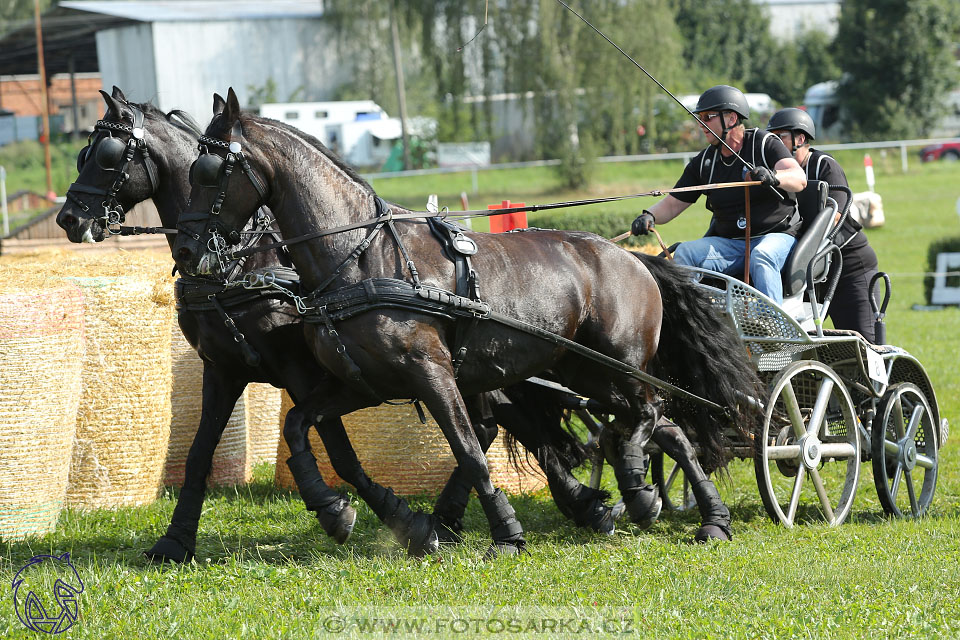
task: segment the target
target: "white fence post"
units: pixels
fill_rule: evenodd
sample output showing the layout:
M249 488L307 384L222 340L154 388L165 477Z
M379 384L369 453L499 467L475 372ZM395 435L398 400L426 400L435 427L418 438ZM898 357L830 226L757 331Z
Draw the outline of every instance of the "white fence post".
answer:
M907 173L908 169L908 158L907 153L906 144L902 143L900 145L901 158L902 170L903 173Z
M9 235L9 225L6 190L5 182L6 176L6 169L0 164L0 212L2 212L2 237L5 237Z

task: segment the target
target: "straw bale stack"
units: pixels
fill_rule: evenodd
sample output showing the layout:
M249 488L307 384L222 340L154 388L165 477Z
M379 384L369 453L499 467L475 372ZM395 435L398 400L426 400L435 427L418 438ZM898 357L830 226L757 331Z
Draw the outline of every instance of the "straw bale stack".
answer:
M76 286L51 278L25 273L12 274L2 265L5 277L0 279L0 539L12 540L53 531L65 500L70 467L70 452L75 434L85 345L82 294Z
M163 483L172 486L182 486L184 479L186 458L199 426L202 406L203 361L184 337L178 325L171 326L172 376L172 416ZM248 483L252 476L251 454L247 418L246 392L237 402L216 448L208 481L209 485L227 485Z
M343 417L345 427L360 461L369 476L379 483L392 488L399 495L437 495L442 489L457 463L439 427L429 414L426 426L420 423L415 409L410 405L376 407L359 411ZM507 493L534 492L546 485L541 473L522 463L519 473L510 461L502 430L486 455L492 483ZM311 429L309 439L323 477L328 485L335 487L345 483L332 469L322 443L315 429ZM275 481L279 487L296 490L295 484L286 463L289 456L289 449L281 436L278 450ZM293 403L285 391L280 413L282 422Z
M247 423L249 431L252 465L264 462L274 463L276 461L280 431L281 391L269 384L263 383L252 383L247 386L246 393Z
M170 428L171 352L170 335L174 312L168 256L149 253L78 254L64 251L20 255L7 262L11 271L52 273L76 284L82 292L86 342L81 392L66 502L80 508L116 507L145 504L154 501L160 487Z

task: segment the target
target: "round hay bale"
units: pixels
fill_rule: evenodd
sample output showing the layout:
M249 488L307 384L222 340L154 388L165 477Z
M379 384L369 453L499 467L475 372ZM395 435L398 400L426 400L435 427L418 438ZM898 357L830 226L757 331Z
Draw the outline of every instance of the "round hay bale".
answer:
M83 374L84 385L77 421L77 430L67 496L68 503L83 508L116 507L148 504L156 499L161 482L170 429L171 357L170 339L173 310L171 306L157 303L154 296L156 280L140 274L132 276L71 277L83 290L87 339L87 349Z
M172 414L163 483L170 486L180 486L184 483L185 462L200 423L202 407L203 361L184 337L178 325L174 324L171 329L172 377ZM252 476L252 470L246 414L245 393L238 400L216 447L208 480L209 485L229 485L248 483Z
M280 431L281 390L266 383L252 383L247 386L246 393L247 422L250 442L252 463L254 465L264 462L274 463L276 461Z
M81 373L85 347L82 296L78 288L69 283L21 275L0 281L0 539L13 540L46 533L55 529L66 495L81 387Z
M416 410L412 405L382 405L343 416L343 422L360 462L369 476L382 485L392 488L399 495L436 495L442 490L456 465L456 461L439 427L429 414L426 426L420 423ZM539 471L523 463L519 472L510 461L502 430L486 454L492 483L507 493L533 492L545 486L545 479ZM322 443L315 429L310 429L309 439L325 482L333 488L345 483L334 471ZM279 487L297 490L286 463L289 456L289 449L281 436L278 450L275 481ZM293 402L285 391L281 411L281 425Z

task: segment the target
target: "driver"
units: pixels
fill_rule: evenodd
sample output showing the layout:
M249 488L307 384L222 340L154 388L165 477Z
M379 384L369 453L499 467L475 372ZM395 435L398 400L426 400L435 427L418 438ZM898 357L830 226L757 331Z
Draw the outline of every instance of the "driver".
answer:
M729 85L718 85L707 90L700 97L694 111L702 120L701 129L710 145L688 163L675 186L679 188L723 182L734 182L747 179L761 181L763 185L750 187L750 280L753 286L778 304L782 303L782 285L780 271L795 243L800 221L794 194L803 190L806 185L805 174L790 152L775 135L755 128L746 129L743 121L749 117L749 107L743 92ZM631 227L633 235L646 235L655 224L668 222L684 211L703 194L707 196L706 205L713 215L707 235L699 240L681 243L674 255L676 262L738 276L744 273L745 234L747 225L744 187L704 190L697 190L667 195L636 218ZM721 138L734 151L756 168L751 174L741 160L720 143Z

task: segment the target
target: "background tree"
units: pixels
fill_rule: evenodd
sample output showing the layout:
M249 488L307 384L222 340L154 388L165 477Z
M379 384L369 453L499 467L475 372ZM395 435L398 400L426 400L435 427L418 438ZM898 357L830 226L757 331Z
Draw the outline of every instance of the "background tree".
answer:
M865 139L913 138L925 135L945 110L943 98L958 83L958 72L953 50L960 39L960 4L953 0L845 0L842 6L836 43L840 68L844 72L838 91L842 121L851 135Z

